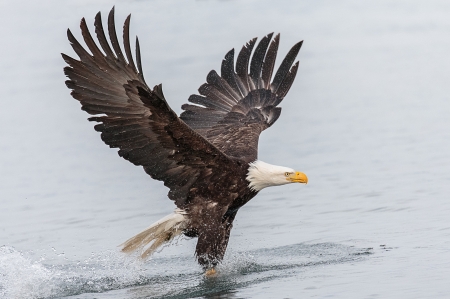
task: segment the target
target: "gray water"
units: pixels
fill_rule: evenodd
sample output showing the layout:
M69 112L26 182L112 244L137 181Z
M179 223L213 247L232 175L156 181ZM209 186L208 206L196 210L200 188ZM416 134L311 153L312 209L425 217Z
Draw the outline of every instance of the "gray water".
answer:
M450 291L450 3L446 1L177 1L69 1L44 0L40 1L1 1L0 6L0 88L2 95L0 104L0 298L449 298ZM297 79L282 105L284 111L276 124L261 135L259 155L261 160L305 172L309 178L308 185L292 185L265 189L238 213L226 256L218 277L206 280L194 257L195 240L183 239L157 253L146 263L120 254L118 245L175 208L161 182L152 181L142 170L119 158L116 151L105 146L64 84L62 52L74 56L64 33L68 27L81 39L78 27L80 18L85 16L90 26L97 11L102 11L104 18L112 5L116 5L116 21L119 27L128 13L132 13L132 34L140 37L145 77L150 85L162 83L166 97L176 113L204 81L210 69L219 70L223 55L233 47L238 49L251 38L275 31L281 33L280 55L284 55L293 44L304 39Z

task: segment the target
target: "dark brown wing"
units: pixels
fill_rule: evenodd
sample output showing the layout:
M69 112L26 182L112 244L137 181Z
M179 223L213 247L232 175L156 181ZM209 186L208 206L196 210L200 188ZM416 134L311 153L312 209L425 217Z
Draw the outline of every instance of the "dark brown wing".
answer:
M97 46L89 32L84 18L81 22L81 31L85 42L91 53L84 49L68 30L68 37L74 50L81 59L78 61L62 53L63 58L70 65L63 70L70 80L65 83L72 91L72 96L81 102L83 110L95 116L88 120L100 122L94 128L101 133L102 140L112 148L119 148L119 155L136 165L143 166L145 170L152 178L163 181L166 186L170 188L169 196L181 209L186 203L187 195L191 186L196 180L205 178L221 166L219 171L225 171L224 167L229 161L228 157L222 153L178 118L166 102L160 85L151 90L145 83L142 73L138 42L136 47L137 69L134 64L129 41L129 26L130 16L126 19L124 27L124 46L127 63L117 40L114 23L114 7L109 14L108 23L109 37L113 50L109 45L102 27L101 16L99 12L95 19L95 31L103 53Z
M188 100L196 105L186 104L182 105L183 112L180 118L219 149L229 156L238 158L250 163L257 159L258 138L261 132L272 125L280 116L281 108L277 107L289 90L295 78L299 62L293 63L302 45L302 41L293 46L282 62L272 81L271 80L279 43L279 34L271 41L273 34L269 34L260 41L254 52L250 63L251 53L256 42L256 38L249 41L241 50L236 61L236 69L234 65L234 48L227 53L222 63L221 76L212 70L207 77L207 82L199 88L200 95L192 95Z

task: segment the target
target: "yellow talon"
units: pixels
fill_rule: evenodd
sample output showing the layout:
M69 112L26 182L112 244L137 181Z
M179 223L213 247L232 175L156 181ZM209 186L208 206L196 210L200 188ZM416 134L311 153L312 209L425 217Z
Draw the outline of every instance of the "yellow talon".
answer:
M215 269L213 268L206 270L205 275L205 276L210 277L215 276L217 273Z

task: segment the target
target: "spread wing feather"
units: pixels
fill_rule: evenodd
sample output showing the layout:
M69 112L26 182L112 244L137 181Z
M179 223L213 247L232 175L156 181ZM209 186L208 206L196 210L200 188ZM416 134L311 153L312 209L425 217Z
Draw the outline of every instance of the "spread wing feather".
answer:
M273 35L273 33L271 33L264 37L263 37L256 48L251 61L250 68L250 76L257 88L263 88L258 83L262 82L261 72L263 67L264 59L270 41Z
M270 44L269 48L265 57L261 76L262 79L265 84L266 89L270 88L270 79L271 79L275 63L277 52L278 50L280 34L277 34Z
M256 37L241 48L234 66L234 49L228 52L222 62L220 77L214 70L207 75L207 82L198 88L200 95L193 95L187 100L196 105L186 104L182 106L183 112L180 117L192 128L204 137L217 148L229 156L238 158L247 162L256 161L259 135L264 130L272 125L280 116L281 108L277 107L289 90L295 78L298 67L298 62L293 64L303 42L296 43L288 53L280 65L271 83L279 42L279 33L272 40L273 32L261 39L255 49L253 56L251 54L256 42Z
M207 180L209 175L220 166L220 172L226 171L223 166L230 162L229 158L178 118L166 102L160 84L151 90L144 81L141 64L138 41L136 39L136 49L137 69L132 56L129 39L130 15L126 19L123 30L125 56L117 39L114 23L114 7L108 16L108 30L111 47L104 33L100 12L95 19L95 31L101 50L97 45L91 35L83 18L80 25L83 38L90 53L83 48L68 29L68 38L80 61L63 54L62 55L68 66L63 70L69 79L66 84L72 91L72 96L80 102L83 110L94 116L88 120L99 122L94 128L101 133L102 140L111 147L119 149L119 155L136 165L143 166L145 170L152 178L163 181L166 186L170 188L169 197L176 202L178 207L183 208L187 203L188 194L191 187L197 179ZM213 98L210 121L219 121L214 116L222 110L229 111L237 102L233 97L239 98L223 78L214 75L205 87L205 94ZM208 104L200 99L198 103Z

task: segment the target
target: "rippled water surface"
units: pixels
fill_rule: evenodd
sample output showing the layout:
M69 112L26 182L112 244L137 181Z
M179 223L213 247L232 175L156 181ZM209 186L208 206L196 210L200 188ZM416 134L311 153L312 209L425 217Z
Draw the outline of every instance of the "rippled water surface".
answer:
M0 85L2 93L0 113L0 298L380 298L448 298L450 294L450 105L450 3L446 1L209 1L43 1L4 2L0 3ZM217 277L206 280L194 258L195 240L181 239L157 253L147 263L121 254L117 245L173 210L174 206L166 197L167 189L159 182L153 181L139 168L118 157L116 151L105 146L65 87L61 52L74 56L66 37L67 27L80 39L78 27L81 16L92 26L96 11L106 14L115 4L118 27L130 12L132 33L140 36L144 73L149 84L162 83L166 97L176 113L204 81L210 69L219 70L223 55L233 47L238 49L251 38L275 31L281 33L280 55L284 55L293 44L304 39L297 79L282 104L283 112L276 124L261 135L259 158L269 163L287 166L307 173L309 185L292 185L265 189L238 213L226 256Z

